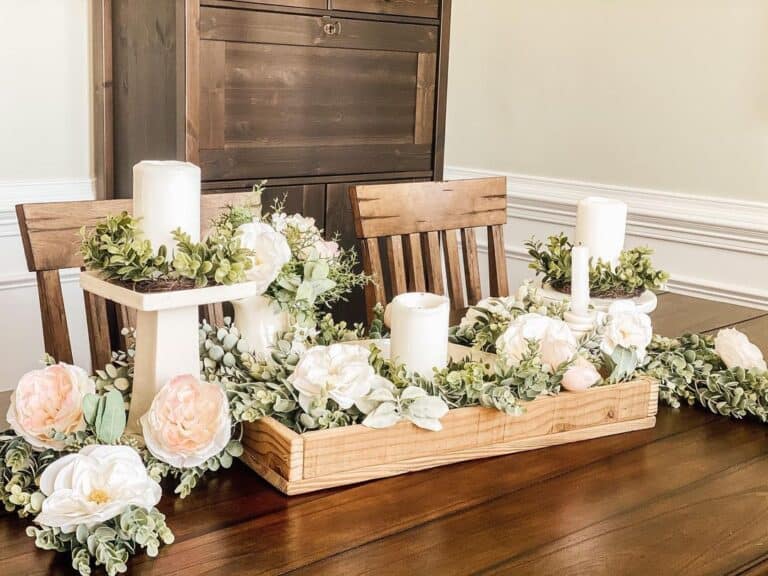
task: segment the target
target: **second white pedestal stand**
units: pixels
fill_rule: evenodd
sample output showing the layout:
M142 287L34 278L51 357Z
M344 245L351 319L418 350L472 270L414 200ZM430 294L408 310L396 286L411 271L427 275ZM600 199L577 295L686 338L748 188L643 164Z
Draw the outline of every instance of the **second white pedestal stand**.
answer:
M133 309L137 310L136 348L131 402L126 429L127 433L140 433L139 418L148 410L155 395L169 379L182 374L200 375L198 327L198 306L250 297L257 293L257 286L253 281L230 285L220 285L203 288L153 293L138 292L101 279L94 272L82 272L79 283L84 290Z

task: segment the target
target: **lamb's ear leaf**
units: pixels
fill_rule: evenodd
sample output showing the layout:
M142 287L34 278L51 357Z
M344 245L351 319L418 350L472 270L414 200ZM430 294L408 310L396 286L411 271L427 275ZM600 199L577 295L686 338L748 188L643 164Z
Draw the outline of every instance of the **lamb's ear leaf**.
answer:
M104 401L104 409L96 425L96 434L98 439L106 444L114 444L119 440L123 433L126 423L126 413L122 394L116 390L112 390L103 397Z
M87 424L91 426L95 424L99 401L99 397L94 394L86 394L83 398L83 403L82 405L84 418Z

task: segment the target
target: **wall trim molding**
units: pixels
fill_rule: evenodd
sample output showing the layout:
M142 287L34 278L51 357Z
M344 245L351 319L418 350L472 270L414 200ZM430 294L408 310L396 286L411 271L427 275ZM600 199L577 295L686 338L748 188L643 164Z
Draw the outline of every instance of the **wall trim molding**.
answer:
M20 272L0 275L0 292L10 290L30 288L36 287L36 275L32 272ZM72 269L60 270L60 278L62 284L79 282L80 269Z
M628 204L627 235L690 245L702 250L718 250L768 258L768 203L754 202L583 182L457 167L446 167L446 180L496 176L507 177L507 208L509 218L569 227L575 226L576 203L583 197L598 195L620 199ZM667 287L672 292L759 308L768 309L768 290L676 274L674 274ZM526 263L531 260L524 247L507 245L505 249L507 259ZM478 249L487 253L487 246L478 241ZM702 252L702 262L706 262L706 254Z
M95 199L95 180L91 178L73 178L69 179L21 180L0 180L0 237L18 236L19 232L15 211L15 205L23 203L33 203L90 200Z
M579 199L588 196L605 196L619 199L627 203L629 210L627 229L629 235L759 255L768 255L768 203L752 202L653 190L532 176L457 167L446 167L446 180L472 178L492 175L507 177L508 212L510 217L568 226L575 226L575 207Z

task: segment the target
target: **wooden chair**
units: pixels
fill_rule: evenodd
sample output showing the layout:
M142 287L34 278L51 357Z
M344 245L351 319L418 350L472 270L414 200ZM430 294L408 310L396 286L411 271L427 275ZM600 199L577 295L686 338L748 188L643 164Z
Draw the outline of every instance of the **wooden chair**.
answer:
M488 178L470 180L354 186L349 189L357 236L361 240L363 265L366 273L374 275L375 282L366 288L366 304L370 316L375 303L385 304L398 294L408 291L427 291L440 294L449 294L453 315L481 299L480 269L475 228L487 227L490 291L491 296L505 296L509 293L502 228L506 222L506 178ZM386 260L382 260L380 241L383 241ZM461 257L458 236L459 230L461 237ZM466 303L462 285L466 284Z
M59 271L63 269L83 267L83 262L79 252L79 231L81 227L91 228L108 215L132 210L132 200L108 200L29 204L22 204L15 206L29 272L36 272L45 348L56 360L71 363L73 359ZM104 299L84 292L86 317L89 336L92 367L101 367L111 360L112 343L110 334L119 334L119 328L135 325L133 311L119 306L112 312ZM211 218L227 206L244 201L251 192L203 195L201 201L201 221L203 235L207 230ZM220 325L224 319L221 304L206 306L202 313L213 325Z

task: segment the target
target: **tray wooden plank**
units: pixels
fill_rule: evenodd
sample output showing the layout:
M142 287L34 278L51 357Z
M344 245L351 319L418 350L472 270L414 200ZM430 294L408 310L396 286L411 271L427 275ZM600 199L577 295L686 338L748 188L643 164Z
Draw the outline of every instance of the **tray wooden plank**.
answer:
M472 407L452 410L442 419L443 430L439 432L423 430L407 422L402 422L390 428L377 430L360 425L297 434L269 417L245 426L243 461L282 492L291 495L405 473L467 460L495 456L654 427L658 400L658 384L650 379L639 379L631 382L594 388L580 393L564 392L556 396L540 398L526 404L526 413L520 416L510 416L490 408Z

